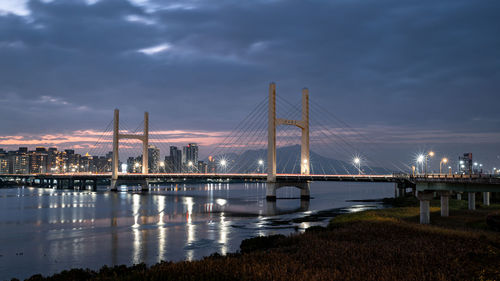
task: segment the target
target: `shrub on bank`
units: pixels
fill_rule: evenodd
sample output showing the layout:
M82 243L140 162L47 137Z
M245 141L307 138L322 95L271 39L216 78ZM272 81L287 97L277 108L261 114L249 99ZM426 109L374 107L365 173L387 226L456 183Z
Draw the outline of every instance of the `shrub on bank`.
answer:
M500 213L496 212L498 213L493 213L488 215L486 220L488 227L489 227L493 230L498 231L500 231Z
M241 253L248 253L260 250L266 250L277 247L279 242L285 238L287 238L283 235L271 235L269 236L262 236L246 239L242 241L240 245L240 249Z

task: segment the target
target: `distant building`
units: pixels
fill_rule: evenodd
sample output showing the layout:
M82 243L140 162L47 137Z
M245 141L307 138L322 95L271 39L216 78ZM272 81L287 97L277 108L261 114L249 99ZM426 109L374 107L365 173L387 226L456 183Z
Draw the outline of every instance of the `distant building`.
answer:
M175 146L170 146L170 155L169 155L171 163L171 168L173 173L178 173L182 172L182 164L183 166L182 157L182 151L180 150Z
M198 161L197 166L198 173L204 173L204 174L208 172L208 167L207 163L206 163L203 161Z
M29 172L29 158L30 158L27 154L23 154L19 153L10 156L9 166L9 173L14 174L28 174Z
M135 157L129 157L127 160L127 172L130 173L142 173L142 154L141 156Z
M463 156L459 156L458 169L459 173L462 174L472 174L473 172L473 160L472 153L464 153Z
M197 170L198 156L198 145L195 143L191 143L187 146L183 147L183 164L186 169L187 172L193 172Z
M35 151L30 152L29 155L29 173L37 174L38 173L47 173L48 160L48 156L47 151L44 147L36 147Z
M9 159L5 154L1 154L0 157L0 174L8 174L9 172Z
M50 172L56 172L57 166L57 155L58 153L57 148L53 147L50 147L47 152L47 171Z
M207 172L210 173L216 173L217 171L217 167L216 162L214 157L210 156L208 157Z
M168 155L169 156L165 156L164 160L165 166L165 172L168 173L172 173L176 172L174 164L174 160L173 157Z
M151 173L159 173L160 163L160 151L157 147L153 145L149 145L148 148L148 172Z

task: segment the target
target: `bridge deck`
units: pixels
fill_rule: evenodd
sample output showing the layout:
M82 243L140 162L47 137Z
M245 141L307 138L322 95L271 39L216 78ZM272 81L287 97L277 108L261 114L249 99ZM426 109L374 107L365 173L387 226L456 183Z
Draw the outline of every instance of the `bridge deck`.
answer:
M375 182L411 182L416 184L421 183L476 183L500 185L500 177L488 175L453 175L435 174L423 176L412 176L405 174L365 175L334 174L330 175L325 175L313 174L309 175L295 174L277 174L276 180L285 182L318 181ZM226 173L209 173L205 174L197 173L153 173L149 174L131 173L119 174L119 181L134 180L144 180L187 181L191 180L198 181L212 181L217 180L240 181L267 181L267 174L259 173L246 174ZM65 179L84 180L88 179L105 180L111 178L111 173L65 173L63 174L1 174L0 179Z

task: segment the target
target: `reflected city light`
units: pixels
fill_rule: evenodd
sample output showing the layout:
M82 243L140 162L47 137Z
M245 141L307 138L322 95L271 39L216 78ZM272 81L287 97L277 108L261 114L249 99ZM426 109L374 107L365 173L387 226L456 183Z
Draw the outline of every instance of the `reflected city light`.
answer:
M227 247L227 243L228 227L229 223L225 220L224 213L225 212L221 212L220 216L219 229L219 234L220 236L218 242L221 246L220 250L222 255L226 255L228 249Z
M224 206L227 202L227 200L221 198L217 198L219 199L216 199L216 203L221 206Z

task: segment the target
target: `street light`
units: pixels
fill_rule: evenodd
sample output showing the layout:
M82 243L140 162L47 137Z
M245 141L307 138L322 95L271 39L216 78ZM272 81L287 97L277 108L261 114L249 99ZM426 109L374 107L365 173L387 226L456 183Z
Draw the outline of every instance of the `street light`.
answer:
M227 162L225 159L221 159L223 160L220 160L220 164L222 167L225 174L226 170L225 169Z
M441 162L440 163L440 175L442 172L442 166L443 162L445 165L448 161L448 159L446 158L442 158Z
M428 157L432 157L430 158L434 157L435 153L433 151L429 151L425 157L425 174L427 174L428 158Z
M259 159L258 162L261 172L263 172L263 168L264 162L262 159Z
M418 155L416 160L417 164L417 172L418 170L418 165L419 163L422 169L423 163L426 157L422 154L421 154L419 155Z
M353 162L355 166L358 170L358 173L360 176L361 172L360 166L361 162L361 159L359 157L355 157L353 160Z

